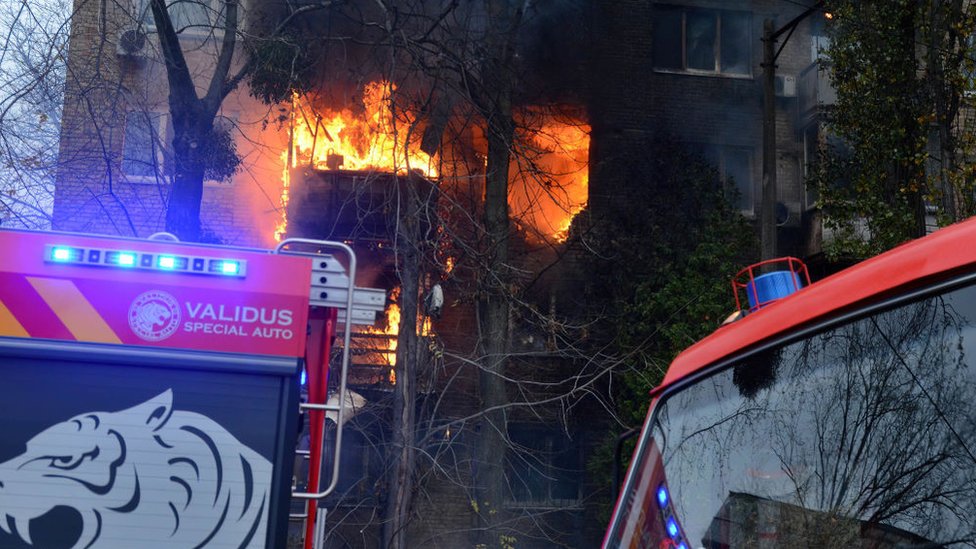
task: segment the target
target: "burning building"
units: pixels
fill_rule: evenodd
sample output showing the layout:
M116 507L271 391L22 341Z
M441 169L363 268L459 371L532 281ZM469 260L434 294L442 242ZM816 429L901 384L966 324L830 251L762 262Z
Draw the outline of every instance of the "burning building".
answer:
M323 57L307 89L271 106L250 96L243 86L225 96L215 121L226 148L242 160L237 171L212 174L202 187L202 223L206 237L231 244L270 245L288 235L348 241L363 259L358 285L394 289L384 324L361 329L356 336L354 385L371 403L380 401L401 381L396 378L403 256L420 249L415 301L439 283L444 295L443 313L438 320L421 314L415 328L426 358L417 409L424 418L418 452L451 461L427 465L421 476L441 481L429 483L408 534L433 546L470 546L480 532L472 502L479 466L473 440L480 434L477 347L482 340L476 313L492 249L482 223L489 155L498 132L484 105L507 109L512 119L507 185L509 231L503 238L513 251L504 263L506 290L525 298L508 334L516 361L532 380L509 387L515 399L533 395L556 404L512 412L508 422L507 509L525 524L520 546L562 544L588 547L601 533L587 498L601 489L583 476L585 458L605 427L564 412L555 391L581 367L557 349L558 319L574 307L562 293L564 270L549 268L565 251L579 213L612 217L615 204L654 174L632 175L627 168L635 137L671 137L698 147L715 161L726 184L739 186L742 212L755 213L759 175L758 29L763 17L776 16L781 4L756 0L718 9L690 0L671 4L600 0L571 9L543 2L519 30L524 46L513 59L524 85L505 102L469 92L478 77L487 91L496 84L477 72L485 63L478 48L488 39L476 24L453 36L434 25L425 39L440 41L440 51L421 59L407 49L424 43L392 44L371 36L381 23L361 30L341 6L304 23L317 29L331 29L331 41L308 48ZM162 229L173 176L173 124L158 34L144 0L134 7L77 0L54 214L54 229L146 236ZM364 539L378 540L391 436L384 410L357 415L340 496L329 527L337 539L354 531ZM225 2L169 2L193 75L207 76L223 36L212 32ZM797 231L807 205L800 181L803 133L793 115L797 101L786 91L778 101L782 147L777 156L788 216L782 224ZM799 73L811 42L803 31L783 50L782 72ZM442 19L457 26L477 19L465 5ZM712 48L712 68L695 65L690 54ZM392 61L409 63L415 74L390 74ZM694 24L726 35L704 33L701 44L692 39ZM682 52L680 62L661 55L671 46ZM415 222L414 239L404 241L403 226ZM196 84L202 97L207 88L203 78ZM290 49L286 60L305 59Z

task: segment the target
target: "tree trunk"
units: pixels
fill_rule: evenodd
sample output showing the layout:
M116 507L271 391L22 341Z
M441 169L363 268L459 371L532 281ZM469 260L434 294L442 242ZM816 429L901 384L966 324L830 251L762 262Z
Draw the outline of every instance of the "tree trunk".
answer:
M483 413L478 445L476 485L480 491L476 507L482 524L481 543L488 547L501 546L506 532L502 525L506 522L504 505L508 486L504 469L508 438L505 406L508 400L504 378L509 349L510 315L509 291L510 271L508 263L509 227L508 183L515 124L512 113L512 96L515 76L513 67L516 33L521 21L522 9L504 0L487 0L488 29L486 56L482 74L484 95L481 99L481 109L487 123L487 160L485 182L484 223L486 242L487 267L480 281L480 298L478 304L481 356L479 375L480 406Z
M406 206L399 219L396 251L399 256L400 304L400 320L395 370L396 382L393 388L392 449L387 481L387 497L383 535L383 547L390 549L404 549L408 548L406 535L413 504L414 470L416 463L416 449L417 371L419 367L419 339L417 327L418 299L420 284L420 248L421 244L420 223L424 203L418 189L420 183L418 176L412 174L406 177L406 194L402 203Z
M963 200L959 188L954 184L952 175L958 170L957 142L954 127L957 120L962 91L960 85L947 79L948 74L960 74L963 70L963 61L968 52L967 37L962 35L957 25L963 18L963 0L953 0L949 2L935 1L929 2L929 39L927 47L925 78L935 119L929 125L927 149L927 177L931 185L935 185L940 197L942 216L949 222L959 221L967 217L963 212Z
M209 133L204 134L197 126L182 130L177 130L174 139L174 172L166 214L166 230L176 235L183 241L199 241L201 234L200 212L203 193L204 165L202 150Z
M481 282L481 299L478 306L481 329L482 357L479 379L481 408L484 412L479 439L479 463L477 483L482 492L478 502L479 513L483 522L485 537L483 541L488 547L497 546L503 533L498 526L502 521L506 487L504 461L507 445L507 424L504 406L507 402L506 388L503 377L507 359L509 338L508 261L509 211L507 202L510 149L514 134L509 93L499 94L494 116L489 122L484 222L488 246L488 267Z

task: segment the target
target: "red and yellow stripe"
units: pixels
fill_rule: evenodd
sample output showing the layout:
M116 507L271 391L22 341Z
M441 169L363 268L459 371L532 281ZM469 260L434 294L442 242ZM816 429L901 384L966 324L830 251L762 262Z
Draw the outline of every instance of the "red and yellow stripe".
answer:
M64 279L33 277L26 277L29 283L41 298L51 309L76 340L106 343L121 343L121 340L72 281ZM0 328L5 330L6 325L0 312ZM28 336L27 332L20 326L24 333L21 337ZM11 321L17 321L11 314Z
M0 300L0 336L25 337L29 337L29 334L23 326L11 312L7 306Z

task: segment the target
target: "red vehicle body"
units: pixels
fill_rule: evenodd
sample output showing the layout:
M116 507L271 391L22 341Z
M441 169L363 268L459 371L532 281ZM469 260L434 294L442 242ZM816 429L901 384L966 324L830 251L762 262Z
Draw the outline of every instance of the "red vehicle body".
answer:
M306 547L322 544L314 505L336 486L341 429L337 429L331 461L331 485L318 492L325 412L336 414L340 425L343 406L328 404L327 388L334 385L343 403L351 322L368 323L385 307L385 291L353 287L356 255L345 244L293 240L273 251L84 235L0 230L0 426L0 547L284 547L290 520L306 520ZM309 493L292 492L300 407L310 412L311 441ZM345 317L342 368L329 380L329 347ZM347 255L342 261L321 251L331 248ZM307 388L300 385L303 372L308 374ZM312 254L295 248L311 244ZM301 500L293 513L292 497Z
M604 548L857 547L976 547L976 345L976 219L946 228L824 279L721 328L675 358L661 384L651 392L652 403L603 544Z

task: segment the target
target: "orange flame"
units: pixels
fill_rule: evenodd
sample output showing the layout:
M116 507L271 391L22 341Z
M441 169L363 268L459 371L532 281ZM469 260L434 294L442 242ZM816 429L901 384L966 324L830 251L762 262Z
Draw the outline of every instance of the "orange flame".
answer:
M588 196L588 160L590 140L590 127L581 121L563 116L559 117L531 113L522 137L525 142L524 160L513 171L510 200L514 213L520 213L524 220L542 234L561 242L566 240L573 218L585 207Z
M316 111L313 107L297 98L293 103L292 166L309 165L319 169L380 170L392 173L406 173L410 170L419 170L429 178L437 176L434 159L419 149L419 132L411 132L417 118L403 109L394 112L392 98L395 86L387 81L376 81L366 85L363 92L363 114L356 114L349 109Z
M401 316L401 311L397 301L401 291L401 287L396 287L390 291L390 297L391 302L386 311L386 315L382 328L368 327L364 331L369 334L390 336L388 338L377 340L379 348L375 349L389 369L388 381L392 384L396 383L395 367ZM424 337L430 336L433 331L430 317L423 317L418 315L417 330L419 336Z
M429 178L436 178L438 174L433 157L419 149L420 132L415 131L416 117L405 110L398 110L394 113L393 94L396 88L390 81L374 81L364 87L361 114L348 109L318 111L309 103L294 93L290 117L290 146L282 155L284 169L281 201L282 219L276 228L276 240L280 240L287 224L285 212L290 184L290 170L302 165L311 166L317 169L378 170L390 173L404 174L412 170L418 170Z

